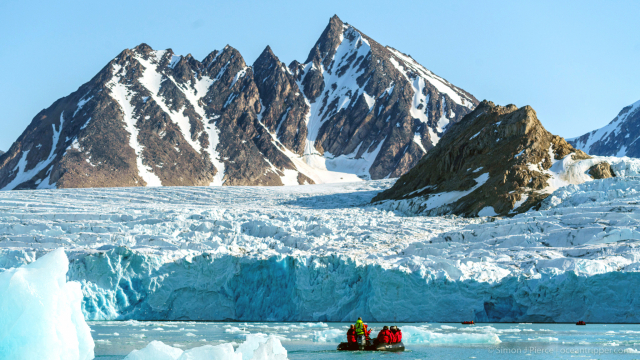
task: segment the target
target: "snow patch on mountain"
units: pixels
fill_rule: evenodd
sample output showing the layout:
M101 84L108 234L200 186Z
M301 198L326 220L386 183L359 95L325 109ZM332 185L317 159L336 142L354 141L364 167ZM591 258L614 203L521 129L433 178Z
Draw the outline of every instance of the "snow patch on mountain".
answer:
M589 154L598 155L614 155L618 157L627 156L627 147L620 138L623 131L627 132L624 138L628 145L632 144L640 138L640 134L630 132L630 129L623 129L627 122L638 115L640 111L640 101L638 101L622 110L610 123L603 127L581 136L567 140L576 148L584 151ZM633 136L633 140L628 141L630 136ZM598 149L594 146L599 143Z
M55 183L50 185L50 175L52 170L51 165L56 157L56 151L59 145L61 132L64 124L64 112L61 112L59 120L59 126L56 128L55 124L52 124L53 133L51 143L51 147L49 155L45 160L39 162L31 169L27 170L27 159L28 155L31 150L24 151L18 163L12 172L17 172L12 181L6 185L1 190L12 190L24 182L30 180L42 171L48 168L46 177L41 182L37 183L37 189L51 189L55 188Z
M340 42L332 58L333 64L328 72L321 64L318 70L313 62L304 65L304 70L307 74L313 67L322 73L325 91L313 102L305 98L310 108L309 114L306 121L308 129L308 133L303 157L305 162L316 171L324 172L328 170L334 173L342 179L337 179L333 176L325 176L315 177L313 173L307 175L320 184L326 178L342 180L346 177L350 181L358 180L358 175L369 178L368 168L364 172L362 162L368 162L369 168L377 155L358 159L348 155L343 155L339 161L330 161L334 156L329 153L320 154L314 145L323 122L350 104L358 96L363 96L370 110L375 106L375 99L364 91L364 86L360 87L357 82L357 78L364 68L350 66L349 58L364 58L371 55L371 47L368 41L354 28L350 26L345 26ZM330 109L327 105L337 100L338 105L337 109ZM304 91L304 86L299 79L298 86ZM369 149L371 154L377 150ZM341 70L348 65L346 71Z
M182 88L171 77L157 71L157 65L163 55L167 51L154 51L155 59L155 65L151 60L147 60L138 54L135 59L141 63L144 68L143 75L139 81L151 93L151 97L179 128L184 138L195 151L200 153L202 149L198 141L193 139L191 135L191 126L189 118L184 113L184 107L175 111L171 110L159 94L162 82L165 81L172 81L177 88ZM205 113L202 108L200 113ZM211 81L208 81L210 86ZM197 100L194 102L197 104ZM190 98L196 100L192 97Z
M458 104L472 109L474 105L471 99L465 95L453 90L454 86L447 81L425 68L414 60L414 59L391 47L386 48L393 53L397 60L392 61L395 67L410 80L412 78L410 74L417 74L417 77L422 79L428 82L438 89L438 91L448 96L452 100ZM414 91L416 88L414 83L414 85Z
M146 182L146 186L162 186L161 181L157 175L153 173L153 169L149 166L144 164L143 153L144 147L138 142L138 129L136 125L139 119L135 115L135 109L132 100L136 93L129 89L127 85L121 84L120 79L125 74L121 74L122 67L117 64L113 64L113 79L106 85L112 89L110 95L121 107L125 124L125 128L129 133L129 144L136 154L136 163L140 177ZM148 86L151 83L147 82Z

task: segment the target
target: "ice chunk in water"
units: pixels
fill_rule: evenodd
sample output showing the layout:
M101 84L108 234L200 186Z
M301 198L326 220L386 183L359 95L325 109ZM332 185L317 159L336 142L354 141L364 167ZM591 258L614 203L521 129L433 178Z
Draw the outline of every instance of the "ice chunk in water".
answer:
M90 329L84 319L81 309L82 295L80 283L65 281L69 263L64 250L60 248L42 257L35 262L0 273L0 357L4 359L35 359L88 360L94 358L94 343L90 333Z
M183 354L183 350L169 346L160 341L151 341L144 349L138 350L133 350L124 360L176 360Z
M242 347L242 360L287 360L287 352L280 342L275 336L263 337L264 336L249 335L244 343L237 349L239 353ZM249 349L254 347L255 349L252 354L250 352L246 352L245 349Z
M180 349L169 346L159 341L153 341L144 348L140 350L133 350L124 360L236 360L287 360L287 352L278 339L274 336L268 336L261 334L247 335L246 341L241 344L235 352L232 345L228 343L215 346L207 345L184 351Z
M326 330L314 331L313 336L313 341L316 342L341 343L340 342L346 341L346 336L347 330L335 329L328 329Z
M413 326L405 326L401 328L403 335L402 341L406 344L416 344L420 343L431 344L497 344L501 342L497 334L493 333L470 334L468 333L440 333Z
M208 359L217 360L217 359L224 360L242 360L242 355L235 353L233 347L230 343L215 346L207 345L201 347L197 347L186 351L177 359L182 360L194 360Z

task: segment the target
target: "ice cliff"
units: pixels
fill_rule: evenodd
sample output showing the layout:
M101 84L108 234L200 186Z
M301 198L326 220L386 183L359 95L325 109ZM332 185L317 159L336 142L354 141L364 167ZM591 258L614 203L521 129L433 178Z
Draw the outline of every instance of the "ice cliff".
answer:
M82 283L84 316L88 319L107 319L341 321L363 316L372 321L535 321L640 322L633 302L640 296L640 257L638 225L640 197L639 160L607 158L618 177L559 188L545 200L540 211L531 211L511 217L475 218L411 216L367 204L376 193L393 185L391 180L343 184L271 188L159 188L62 190L58 191L0 192L0 268L7 269L31 262L55 248L65 246L71 262L68 278Z
M81 311L82 294L79 282L66 282L66 275L69 263L63 249L58 249L27 265L0 273L0 359L25 360L33 359L48 360L89 360L94 358L94 344L90 331Z

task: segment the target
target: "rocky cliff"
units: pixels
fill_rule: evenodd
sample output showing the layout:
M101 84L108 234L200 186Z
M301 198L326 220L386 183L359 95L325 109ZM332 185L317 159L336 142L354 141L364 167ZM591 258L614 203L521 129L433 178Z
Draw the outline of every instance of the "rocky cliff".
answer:
M593 159L582 151L575 149L561 137L551 134L542 126L534 110L529 105L519 109L513 105L503 107L484 100L477 108L449 130L437 145L408 173L400 177L393 187L379 194L373 201L395 200L391 205L410 209L415 212L434 215L451 214L474 216L506 215L523 212L535 206L557 188L569 184L578 184L594 178L613 177L612 169L601 159Z
M636 141L640 138L640 101L635 103L622 109L618 115L605 127L592 131L579 137L568 140L573 146L584 151L589 154L603 156L614 156L621 157L625 156L634 157L640 157L640 143Z
M250 67L232 46L212 52L200 62L190 55L179 56L168 50L157 51L145 44L125 50L106 65L96 76L73 93L60 99L37 115L0 161L0 189L149 186L270 185L290 185L396 177L406 172L437 143L444 132L478 105L474 97L427 70L410 57L392 48L383 46L334 16L303 64L295 61L286 67L268 46Z

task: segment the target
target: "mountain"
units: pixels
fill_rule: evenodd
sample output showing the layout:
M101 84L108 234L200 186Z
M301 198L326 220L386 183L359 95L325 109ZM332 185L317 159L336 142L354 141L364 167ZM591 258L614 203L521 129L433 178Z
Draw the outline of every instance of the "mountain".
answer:
M613 173L608 163L601 159L592 158L583 152L575 149L561 137L549 133L542 125L532 107L497 106L491 102L483 101L476 109L448 131L437 145L413 168L406 174L400 177L393 187L377 195L372 201L395 200L389 205L431 215L454 214L468 216L504 215L524 212L537 205L557 188L570 184L579 184L594 178L612 177Z
M640 101L637 102L622 109L618 115L605 127L592 131L579 137L568 140L573 146L590 154L603 156L632 157L640 157L640 145L637 141L640 137Z
M311 109L307 121L308 132L305 153L306 162L320 168L337 169L376 179L398 177L413 167L422 156L437 143L449 124L458 122L479 103L474 97L426 69L409 56L389 47L384 47L352 26L343 23L335 15L313 48L304 64L292 63L290 67Z
M178 56L171 49L157 51L145 44L123 51L103 68L96 76L73 93L58 100L38 114L0 161L0 189L148 186L293 185L397 177L409 170L427 151L435 146L449 125L458 122L478 104L474 97L423 67L410 57L392 48L382 46L334 15L304 63L294 62L286 67L268 46L251 67L247 65L239 52L231 46L212 52L200 62L190 55Z
M5 152L1 150L0 151L0 155L3 155Z

